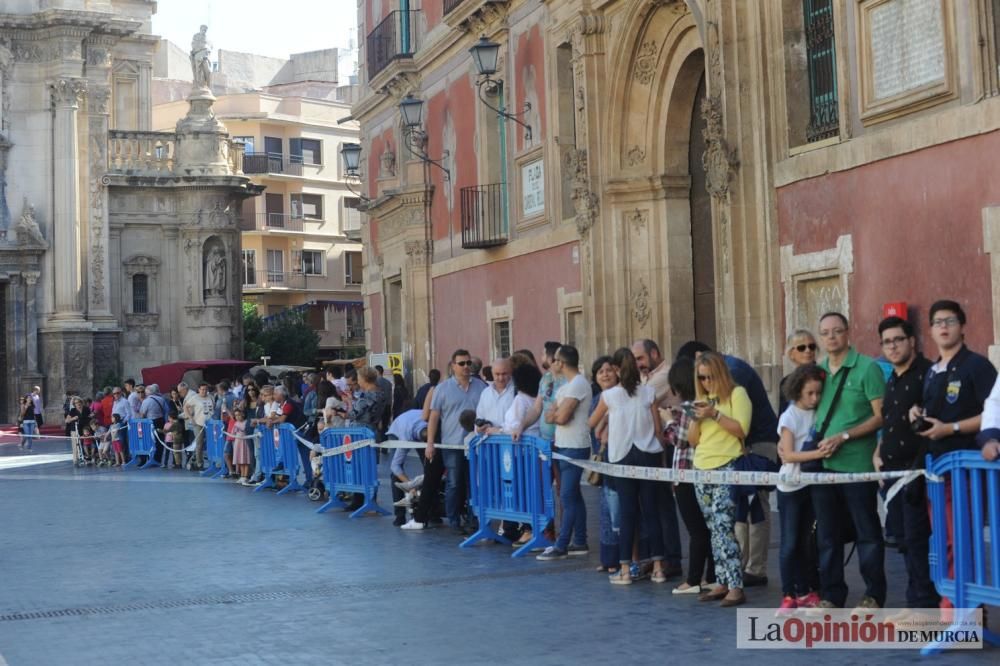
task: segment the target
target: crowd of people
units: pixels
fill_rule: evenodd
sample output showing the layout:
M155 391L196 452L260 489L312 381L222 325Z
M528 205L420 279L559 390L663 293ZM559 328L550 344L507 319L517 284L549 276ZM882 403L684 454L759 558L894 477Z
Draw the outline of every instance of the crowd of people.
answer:
M848 317L836 311L822 315L816 332L797 330L787 339L787 359L795 369L781 380L779 410L775 413L761 378L747 362L696 341L685 343L668 362L655 341L642 340L593 361L588 382L575 347L547 342L539 361L530 350L520 350L480 371L467 349L452 353L448 379L421 388L416 403L389 428L390 437L424 441L422 475L410 479L401 467L407 450L397 450L392 467L398 508L413 510L409 520L397 509L396 525L414 532L445 522L463 535L478 526L467 505L467 469L458 450L435 450L440 443L459 444L473 436L506 433L515 439L529 435L550 440L557 455L553 470L560 510L548 533L554 543L536 556L541 562L588 554L587 506L580 488L585 471L576 461L591 459L631 466L726 471L764 467L789 473L817 471L843 473L922 469L926 458L957 450L977 448L988 461L1000 458L1000 387L993 364L964 345L965 312L957 302L942 300L930 306L928 323L939 358L932 362L920 352L913 323L895 316L878 325L880 358L865 356L853 348ZM886 544L899 549L906 567L905 597L907 608L949 607L930 581L929 540L933 529L946 529L950 545L955 527L931 525L925 481L918 476L887 506L884 527L878 504L897 480L749 488L716 483L664 483L641 478L601 477L599 512L600 569L614 585L628 585L647 577L656 584L677 578L673 593L728 607L746 603L745 588L766 585L772 492L776 492L780 542L778 557L782 599L778 615L800 608L884 608L888 591L885 569ZM865 590L851 600L845 579L845 545L853 544ZM497 529L517 547L531 541L530 525L502 524ZM683 571L679 522L688 532L687 571ZM435 501L441 483L445 486L443 506Z
M933 362L921 353L912 322L889 316L878 325L880 358L863 355L853 347L848 317L833 311L820 317L816 334L801 329L788 336L786 354L793 371L781 380L777 414L760 377L748 363L695 340L680 346L669 361L654 340L640 340L594 360L586 374L576 347L547 341L539 359L526 348L486 365L463 348L453 351L446 377L435 369L411 397L401 376L384 377L384 368L331 368L324 373L288 374L280 383L247 374L235 385L202 383L193 389L183 382L163 393L157 385L109 387L90 400L68 395L64 408L66 431L81 439L87 458L121 466L129 457L125 422L132 417L150 418L166 443L153 454L156 461L179 469L202 470L206 422L214 418L226 423L225 476L247 486L265 482L259 464L259 440L248 435L259 424L291 423L314 443L325 428L364 424L377 439L420 442L420 448L396 448L390 463L396 526L411 533L446 524L465 536L480 527L469 505L468 464L460 445L496 433L549 440L556 455L552 468L559 501L558 518L545 529L553 544L536 555L544 563L591 552L583 480L598 484L599 568L614 585L676 580L672 592L729 607L747 602L745 588L767 585L773 491L780 530L779 570L782 599L778 615L800 608L884 608L888 592L885 564L886 546L898 548L906 567L905 597L907 608L949 607L930 581L929 540L933 530L946 530L950 545L955 526L931 524L925 480L919 475L885 506L884 526L878 506L896 480L800 485L783 481L776 489L711 483L666 483L646 479L591 475L577 462L595 460L635 467L729 471L761 464L772 470L845 473L922 469L926 457L964 449L980 450L987 461L1000 459L1000 384L993 364L964 345L965 313L958 303L944 299L930 306L928 323L938 356ZM865 590L851 600L845 579L845 545L853 544ZM495 528L517 548L533 541L533 526L506 522ZM307 485L312 482L318 454L308 444L298 444ZM415 450L422 473L407 474L406 457ZM22 417L41 412L29 395L24 397ZM686 572L679 524L688 532ZM355 496L349 510L362 505Z

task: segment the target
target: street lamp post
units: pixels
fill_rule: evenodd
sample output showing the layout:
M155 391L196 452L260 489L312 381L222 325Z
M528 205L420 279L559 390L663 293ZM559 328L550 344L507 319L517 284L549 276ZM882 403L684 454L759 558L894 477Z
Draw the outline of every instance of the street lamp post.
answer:
M359 170L362 147L359 143L343 143L340 151L344 167L344 171L345 177L344 182L350 192L360 199L363 203L367 203L372 200L359 192L362 180ZM359 189L351 186L353 182Z
M496 91L502 89L503 81L499 78L495 77L498 67L500 44L491 41L483 35L469 50L481 78L476 83L479 99L487 107L503 118L511 120L525 129L525 141L532 141L532 127L518 118L524 116L531 110L531 102L525 101L522 113L514 114L506 111L491 104L483 94L484 87L489 91Z
M450 171L440 161L449 156L449 151L444 151L441 158L437 160L430 158L426 152L425 148L427 144L427 134L421 127L424 101L410 93L398 104L403 123L404 137L404 144L409 152L426 164L431 164L442 170L445 174L446 180L450 180Z

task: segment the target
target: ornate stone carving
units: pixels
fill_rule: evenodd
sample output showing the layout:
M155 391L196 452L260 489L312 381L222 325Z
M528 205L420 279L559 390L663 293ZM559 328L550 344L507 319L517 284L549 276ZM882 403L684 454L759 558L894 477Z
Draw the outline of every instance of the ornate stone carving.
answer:
M212 67L211 60L211 48L206 36L207 26L202 24L198 33L193 36L190 57L193 79L193 87L211 90Z
M203 276L204 294L207 299L215 297L225 298L227 283L227 262L222 241L216 238L206 242L203 252Z
M387 147L380 155L380 177L385 178L396 177L396 155L394 151Z
M92 304L102 307L106 302L104 271L105 254L104 237L105 187L103 183L103 174L107 163L106 150L105 117L98 116L90 118L89 181L90 223L91 233L90 269L92 278L90 282ZM104 92L110 92L105 87Z
M88 66L99 67L109 67L112 62L112 54L111 50L103 46L88 44L86 52L86 62Z
M427 243L424 241L407 241L404 246L406 254L410 263L415 266L424 266L428 264L429 255Z
M37 282L40 276L40 271L22 271L21 275L24 279L27 286L34 286Z
M707 49L706 49L708 60L708 73L709 81L714 84L715 89L720 89L722 84L721 44L719 36L718 24L714 21L707 21L708 30Z
M648 217L648 211L636 208L634 211L629 211L624 214L624 219L633 229L635 233L639 233L646 225Z
M151 256L145 255L134 255L123 262L125 276L130 279L135 275L140 273L145 274L153 278L157 277L160 264L159 260Z
M64 78L56 81L50 84L53 102L57 105L64 106L77 106L84 98L87 92L87 82L85 79L73 78Z
M88 104L88 111L92 114L100 114L105 115L110 113L109 105L111 94L111 88L108 86L94 86L89 92L87 100Z
M14 60L25 62L37 62L46 61L50 59L48 50L40 44L32 43L18 42L13 45Z
M34 205L25 197L21 216L16 224L14 231L16 235L17 241L20 245L43 247L47 248L48 244L45 239L38 224Z
M575 217L575 223L580 236L585 237L596 220L599 210L599 198L590 188L587 151L580 149L571 149L566 152L564 166L572 184L572 191L571 198L574 203Z
M655 41L648 41L641 44L636 56L633 73L633 77L635 81L641 84L646 85L650 84L654 75L657 56L657 46Z
M627 156L627 162L629 166L639 166L645 162L646 154L638 145L633 145L628 149Z
M638 286L632 298L632 314L636 321L640 326L644 326L651 316L651 310L649 300L649 290L644 280L641 276L638 281Z
M739 164L735 149L729 148L724 135L721 103L718 96L705 97L702 103L702 114L706 122L706 127L702 132L707 145L702 159L706 174L706 188L711 195L718 199L725 199L729 192L729 183L735 170Z
M159 324L159 314L155 313L125 313L125 323L128 328L135 328L156 329Z

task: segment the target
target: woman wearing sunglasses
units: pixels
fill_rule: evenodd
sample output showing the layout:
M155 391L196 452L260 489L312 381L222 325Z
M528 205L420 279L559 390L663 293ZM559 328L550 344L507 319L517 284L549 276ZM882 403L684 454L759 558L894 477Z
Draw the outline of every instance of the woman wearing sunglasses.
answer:
M816 364L818 346L815 338L809 330L799 329L794 332L787 338L786 353L792 364L796 367ZM779 415L785 412L789 403L785 396L785 389L786 383L791 373L781 379L779 387Z
M735 459L743 454L744 442L752 418L752 405L746 390L735 383L722 356L714 352L702 352L695 363L696 400L693 405L694 419L688 430L688 441L695 450L693 462L694 469L724 471L733 469ZM720 606L727 607L743 604L746 600L743 590L743 577L740 548L735 536L736 505L729 485L695 483L695 490L698 502L709 528L717 579L719 586L700 595L699 601L721 601Z

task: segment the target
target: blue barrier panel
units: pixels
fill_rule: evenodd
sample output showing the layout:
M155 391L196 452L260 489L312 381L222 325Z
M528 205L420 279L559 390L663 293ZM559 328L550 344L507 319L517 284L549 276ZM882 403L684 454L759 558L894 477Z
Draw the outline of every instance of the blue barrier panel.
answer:
M939 593L950 600L956 609L955 618L956 623L962 620L957 610L975 608L982 605L1000 605L1000 462L988 462L976 451L954 451L934 460L927 455L926 466L930 473L943 478L926 483L931 506L932 533L930 547L931 576ZM947 532L946 525L949 521L953 527L952 559L954 572L949 574ZM948 643L936 642L922 649L923 654L932 654L948 647ZM984 641L1000 646L1000 635L983 628ZM988 524L991 535L990 544L986 544L984 532ZM951 508L947 504L948 489L951 496Z
M480 540L489 539L502 543L511 543L490 527L490 521L501 520L531 524L533 537L529 542L513 552L512 557L519 557L538 547L552 545L544 535L545 529L554 516L554 500L552 492L551 461L551 444L546 440L530 436L523 436L515 443L509 435L492 435L472 441L469 449L470 487L475 494L474 507L479 519L479 530L461 543L459 547L470 547Z
M22 431L21 444L27 449L31 449L35 436L39 434L36 421L32 420L26 420L22 422L21 431Z
M211 419L206 421L204 434L208 466L199 475L213 478L218 478L225 474L227 470L224 458L226 439L224 435L224 423L220 420Z
M339 493L361 493L364 497L364 504L351 514L350 518L356 518L371 510L385 516L391 513L377 504L376 496L379 485L376 452L372 445L339 455L324 457L322 467L324 483L329 491L330 499L315 512L322 513L335 506L340 507L346 506L335 496ZM375 440L375 435L369 428L328 428L321 433L321 446L326 450L348 444L365 440Z
M261 472L264 478L263 483L256 487L254 492L259 492L266 488L274 487L273 471L277 468L279 461L279 453L276 447L276 440L274 436L275 430L265 425L257 425L257 432L260 436L259 458Z
M151 419L145 419L129 419L128 424L128 447L131 458L125 467L138 466L138 456L147 456L147 462L139 468L144 469L161 466L153 459L157 444L154 427Z
M283 423L272 429L272 436L277 437L279 456L283 466L276 474L288 476L288 484L276 494L280 495L294 491L302 491L306 489L298 482L298 476L301 465L301 460L295 435L295 428L291 424Z

